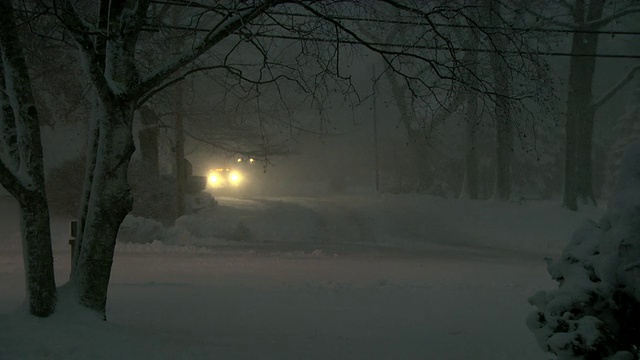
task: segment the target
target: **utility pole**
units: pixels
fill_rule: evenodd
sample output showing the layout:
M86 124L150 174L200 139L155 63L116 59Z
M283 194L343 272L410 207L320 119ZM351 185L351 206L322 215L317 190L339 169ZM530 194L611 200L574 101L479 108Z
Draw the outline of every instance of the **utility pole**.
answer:
M379 155L378 140L378 136L377 121L378 123L377 114L377 102L376 77L375 64L372 64L372 87L373 93L372 97L373 105L373 129L374 151L374 156L375 178L375 190L378 194L380 189L379 178Z

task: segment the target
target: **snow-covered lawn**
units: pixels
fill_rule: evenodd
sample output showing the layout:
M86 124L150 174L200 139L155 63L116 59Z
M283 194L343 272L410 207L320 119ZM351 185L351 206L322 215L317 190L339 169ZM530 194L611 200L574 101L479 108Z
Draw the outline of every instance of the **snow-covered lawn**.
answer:
M462 201L406 196L319 198L299 198L247 200L221 199L219 209L182 220L177 229L168 230L159 236L164 242L118 245L109 295L107 323L79 316L71 309L62 309L50 319L33 319L16 310L24 297L23 273L14 214L6 203L2 234L14 234L1 240L4 251L0 252L0 359L475 359L548 359L525 326L525 317L532 309L526 299L537 291L555 286L546 272L543 256L557 254L583 219L600 217L601 209L573 213L560 209L557 203L533 202L523 204ZM59 284L68 276L69 260L66 245L66 221L58 220L54 224L57 277ZM239 243L229 238L241 220L252 235Z

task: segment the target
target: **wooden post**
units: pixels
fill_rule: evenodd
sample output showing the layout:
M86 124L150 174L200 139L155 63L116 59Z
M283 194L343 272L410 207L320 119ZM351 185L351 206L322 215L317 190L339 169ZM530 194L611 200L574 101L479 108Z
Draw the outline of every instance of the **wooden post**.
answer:
M73 267L73 260L75 256L75 244L77 237L78 220L73 220L71 221L70 222L70 237L68 242L70 246L71 250L71 261Z

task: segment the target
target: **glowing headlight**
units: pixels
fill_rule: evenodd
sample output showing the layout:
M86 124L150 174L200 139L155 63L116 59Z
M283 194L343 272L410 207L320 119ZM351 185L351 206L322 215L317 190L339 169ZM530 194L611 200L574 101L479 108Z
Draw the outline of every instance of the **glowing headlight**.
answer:
M241 182L242 178L242 176L237 172L233 172L229 174L229 180L233 185L237 185Z
M215 174L209 174L208 179L208 184L212 186L218 183L218 176Z

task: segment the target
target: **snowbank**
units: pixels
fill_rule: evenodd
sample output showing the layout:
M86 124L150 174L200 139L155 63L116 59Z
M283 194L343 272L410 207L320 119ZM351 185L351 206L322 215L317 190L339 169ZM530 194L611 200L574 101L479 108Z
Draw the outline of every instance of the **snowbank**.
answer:
M122 226L118 241L128 243L149 243L156 241L171 245L188 245L202 247L240 246L251 247L261 244L303 244L319 247L339 244L364 245L369 247L432 251L451 251L456 249L507 254L521 252L540 257L557 255L566 245L572 231L586 219L600 217L604 210L597 208L587 208L577 212L568 211L551 201L532 201L526 203L454 200L425 196L382 195L378 196L347 196L323 198L270 198L248 199L218 198L218 204L213 208L179 218L173 228L166 228L156 221L128 216Z

